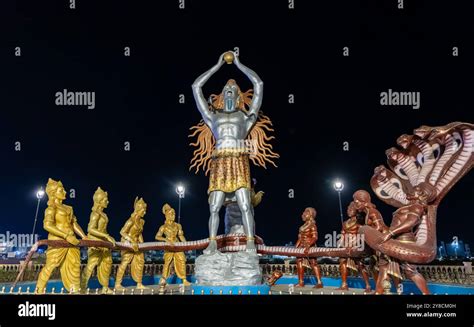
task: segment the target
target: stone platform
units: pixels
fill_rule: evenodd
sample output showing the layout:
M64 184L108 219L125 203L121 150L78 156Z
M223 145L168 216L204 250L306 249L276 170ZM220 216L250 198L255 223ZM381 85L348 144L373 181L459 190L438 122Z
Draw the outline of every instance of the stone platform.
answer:
M218 251L212 254L203 254L196 259L195 266L195 277L199 285L216 286L241 286L262 285L262 272L259 263L259 256L255 253L240 252L232 253L222 253Z

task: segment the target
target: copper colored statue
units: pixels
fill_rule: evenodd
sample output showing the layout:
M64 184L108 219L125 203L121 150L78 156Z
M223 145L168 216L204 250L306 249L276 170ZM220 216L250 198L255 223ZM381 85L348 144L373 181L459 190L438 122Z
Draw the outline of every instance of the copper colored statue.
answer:
M433 127L425 126L415 129L413 135L402 135L397 140L399 148L392 148L386 151L389 169L383 166L377 167L371 180L371 186L376 195L383 201L398 208L393 214L392 221L388 230L382 231L363 225L358 231L364 236L365 243L381 254L380 271L376 292L381 293L383 289L382 284L389 274L400 276L400 266L407 277L413 281L424 295L429 293L425 280L416 270L414 264L422 264L431 262L435 257L437 252L436 235L436 218L437 208L443 198L456 183L474 167L474 125L469 123L454 122L443 126Z
M304 223L299 229L298 239L296 243L296 248L305 248L305 254L308 254L311 247L315 245L318 238L317 228L315 220L317 214L315 209L311 207L306 208L301 217ZM320 269L315 258L308 258L298 257L296 261L297 266L298 278L299 281L297 287L304 287L304 272L305 268L311 268L317 280L317 284L313 287L318 288L322 288L323 286L321 278L321 274Z
M363 212L358 212L355 203L351 202L347 210L349 218L348 220L344 221L343 225L341 241L344 247L355 247L360 244L357 240L359 227L364 224L365 216ZM370 293L371 289L369 281L369 273L367 268L364 263L364 258L352 258L349 257L345 258L340 258L339 263L340 263L341 285L337 290L348 290L349 288L347 283L348 269L350 269L361 274L365 283L365 291ZM374 279L377 280L376 274L374 274Z
M420 224L428 203L434 199L436 193L434 187L424 182L414 188L414 193L408 195L407 199L411 202L407 205L400 208L394 212L390 228L384 232L383 243L392 238L401 242L410 243L415 243L416 240L414 231ZM416 270L416 266L408 263L397 260L392 260L387 256L381 256L379 262L379 267L380 275L377 282L376 291L377 295L384 292L383 281L387 279L389 274L398 278L402 278L400 271L400 265L406 276L413 281L423 294L430 294L426 281L422 275Z
M274 286L277 280L281 278L283 276L283 272L280 270L275 270L272 274L267 280L267 285L272 286Z
M368 226L376 230L381 233L386 233L389 229L384 222L381 214L376 207L371 201L371 196L366 190L357 190L353 196L353 204L358 213L362 213L365 218L365 223L358 227ZM376 280L376 285L380 286L376 293L381 294L383 293L383 280L388 279L388 275L380 276L377 271L380 267L393 261L393 260L379 252L378 252L372 257L375 259L374 268L374 280ZM395 287L397 287L402 276L396 271L391 271L390 274L393 280Z

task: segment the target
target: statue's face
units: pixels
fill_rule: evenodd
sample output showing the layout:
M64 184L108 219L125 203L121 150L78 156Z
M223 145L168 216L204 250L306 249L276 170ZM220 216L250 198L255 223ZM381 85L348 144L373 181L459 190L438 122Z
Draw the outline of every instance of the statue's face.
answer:
M100 204L103 208L107 208L109 203L108 198L107 192L106 194L105 192L105 196L101 199Z
M62 200L66 199L66 192L63 186L58 186L55 193L55 197L60 200Z
M171 209L166 212L166 220L169 222L174 222L175 220L175 210L173 209Z
M314 219L312 210L308 208L306 208L303 213L302 215L302 219L303 221L307 221L311 219L312 218Z
M356 216L357 212L357 210L356 206L354 202L351 202L347 209L347 214L349 217L353 217Z
M237 103L239 95L237 85L233 84L229 85L228 83L224 88L223 90L224 100L224 107L223 111L228 113L233 112L237 110Z
M146 205L142 205L137 208L137 215L140 217L144 217L146 213Z
M366 203L360 199L356 198L355 198L353 202L354 202L354 207L358 210L362 210L365 206Z

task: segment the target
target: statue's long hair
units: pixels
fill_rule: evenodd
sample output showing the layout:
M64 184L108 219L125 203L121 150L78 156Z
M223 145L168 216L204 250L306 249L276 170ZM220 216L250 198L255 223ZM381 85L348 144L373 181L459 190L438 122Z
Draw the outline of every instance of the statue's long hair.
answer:
M250 144L254 145L249 155L249 159L256 165L266 169L266 164L269 163L277 167L273 159L279 158L279 155L273 151L273 146L268 142L275 138L274 136L268 136L266 132L274 132L273 125L269 117L265 115L260 111L256 122L249 134L247 138ZM196 174L201 168L207 176L210 169L211 159L215 144L215 139L212 132L202 119L198 124L190 128L191 132L190 137L192 138L197 137L196 141L190 145L196 147L193 156L189 170L195 169ZM237 85L239 95L237 100L236 107L246 113L252 101L253 93L252 88L243 93L234 80L230 79L226 84L233 84ZM222 91L219 95L213 94L210 97L210 105L209 110L214 111L219 110L223 110L224 106L224 94Z

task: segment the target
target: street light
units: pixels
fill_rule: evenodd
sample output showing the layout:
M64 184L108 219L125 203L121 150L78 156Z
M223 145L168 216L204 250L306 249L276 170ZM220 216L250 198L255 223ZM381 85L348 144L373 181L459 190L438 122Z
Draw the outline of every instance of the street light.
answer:
M344 188L344 185L342 181L338 180L336 180L333 185L334 189L338 192L339 206L340 212L341 224L343 224L343 215L341 197L341 193Z
M185 194L185 188L182 184L178 184L176 188L176 192L178 195L178 223L180 223L180 219L181 203L181 199L184 198Z
M36 226L40 203L45 194L43 187L39 187L41 188L37 190L36 195L38 202L37 200L37 205L36 210L34 222L32 234L32 238L34 238Z

